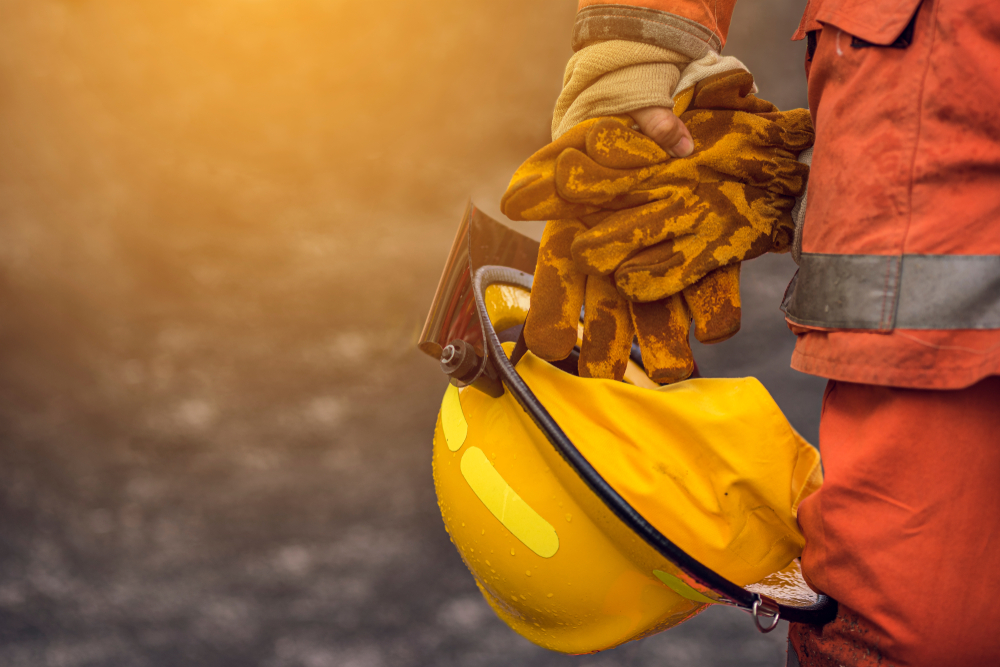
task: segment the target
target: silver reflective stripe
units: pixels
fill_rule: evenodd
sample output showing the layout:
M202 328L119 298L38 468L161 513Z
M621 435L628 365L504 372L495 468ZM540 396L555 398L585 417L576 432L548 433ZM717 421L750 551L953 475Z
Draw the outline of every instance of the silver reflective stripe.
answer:
M804 253L800 259L800 269L789 288L782 308L793 323L827 328L889 330L896 328L946 330L965 329L1000 329L1000 255L906 255L898 256L826 254Z

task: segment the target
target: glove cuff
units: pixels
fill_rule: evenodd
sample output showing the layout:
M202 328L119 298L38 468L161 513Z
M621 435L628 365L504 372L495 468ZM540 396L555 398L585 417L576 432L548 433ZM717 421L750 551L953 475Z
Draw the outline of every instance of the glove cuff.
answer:
M721 73L737 70L750 71L738 58L730 56L723 56L710 52L703 57L689 63L683 70L674 90L678 103L673 112L678 116L685 111L692 98L688 91L693 92L694 87L700 82ZM758 89L755 82L750 92L757 95Z

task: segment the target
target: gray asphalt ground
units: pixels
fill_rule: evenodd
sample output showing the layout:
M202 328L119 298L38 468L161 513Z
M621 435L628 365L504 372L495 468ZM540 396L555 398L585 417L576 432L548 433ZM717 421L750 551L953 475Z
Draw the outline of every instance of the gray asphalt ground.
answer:
M430 479L430 439L445 378L412 348L467 196L491 209L519 161L544 143L568 48L575 2L433 0L422 3L321 0L0 0L0 666L157 666L365 667L547 665L776 666L784 663L784 637L758 635L743 612L715 608L668 633L600 655L572 659L543 651L516 636L488 611L442 528ZM759 376L803 434L815 442L822 382L786 368L793 340L776 307L794 267L787 256L749 262L744 272L745 330L730 343L695 350L706 375ZM798 0L743 0L727 48L755 71L763 95L785 108L805 105L801 46L787 42L802 9Z

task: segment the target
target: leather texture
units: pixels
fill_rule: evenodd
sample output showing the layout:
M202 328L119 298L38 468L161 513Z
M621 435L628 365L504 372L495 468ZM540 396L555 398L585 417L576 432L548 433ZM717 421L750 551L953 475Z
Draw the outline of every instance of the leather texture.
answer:
M719 342L737 333L740 319L739 262L770 252L787 251L793 238L792 207L804 188L809 168L795 159L814 138L806 110L783 112L753 94L753 77L744 70L732 70L706 78L681 97L687 109L679 114L691 131L696 151L688 158L670 158L656 143L632 128L628 117L605 117L582 123L529 158L515 174L500 204L504 213L513 220L551 220L543 238L525 336L530 350L550 361L565 358L573 349L579 308L586 301L580 375L616 378L624 369L628 341L637 334L649 376L664 383L687 378L695 368L687 340L692 319L700 342ZM612 355L610 363L601 363L601 354ZM630 310L633 327L625 325Z

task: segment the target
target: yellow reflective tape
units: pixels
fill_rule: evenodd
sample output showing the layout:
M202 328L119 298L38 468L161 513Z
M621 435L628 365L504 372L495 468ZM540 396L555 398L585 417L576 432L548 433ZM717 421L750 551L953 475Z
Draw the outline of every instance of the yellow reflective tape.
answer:
M519 497L490 462L483 451L475 447L470 447L463 456L460 467L463 475L476 495L499 521L516 537L535 553L544 558L550 558L555 555L559 547L559 541L555 529Z
M696 602L714 604L715 601L705 596L678 578L674 576L659 570L654 570L653 573L659 580L679 595L685 598Z
M468 435L468 424L461 405L458 387L449 384L443 400L441 411L441 417L445 440L450 451L457 452L463 445Z

